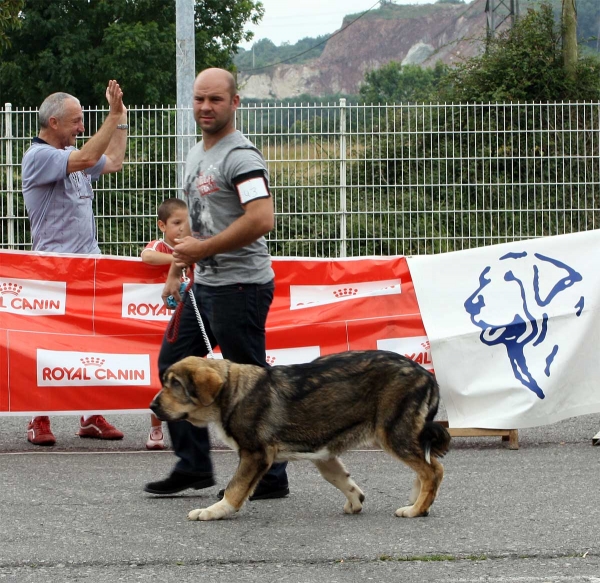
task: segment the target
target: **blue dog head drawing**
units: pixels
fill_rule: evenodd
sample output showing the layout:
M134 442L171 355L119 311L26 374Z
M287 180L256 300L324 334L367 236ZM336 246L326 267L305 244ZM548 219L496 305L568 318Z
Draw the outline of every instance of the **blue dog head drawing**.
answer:
M504 344L516 379L541 399L546 398L542 388L544 379L551 377L551 366L559 351L559 342L552 334L547 309L554 301L567 300L577 317L582 313L585 298L570 289L582 280L582 275L562 262L536 253L531 255L524 253L509 253L501 257L495 265L485 267L479 278L479 286L465 302L464 306L473 323L481 329L480 340L488 346Z

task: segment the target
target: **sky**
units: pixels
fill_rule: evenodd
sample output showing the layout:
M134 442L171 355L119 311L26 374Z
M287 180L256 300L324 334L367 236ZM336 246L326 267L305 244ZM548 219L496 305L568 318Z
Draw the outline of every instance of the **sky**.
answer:
M379 1L373 0L261 0L265 9L265 13L259 25L246 27L255 33L253 41L239 45L246 50L250 49L253 43L264 38L268 38L278 46L285 42L292 44L305 37L315 37L332 33L341 28L344 15L361 13L371 8L376 9L379 5ZM395 0L395 4L421 4L434 3L436 0Z

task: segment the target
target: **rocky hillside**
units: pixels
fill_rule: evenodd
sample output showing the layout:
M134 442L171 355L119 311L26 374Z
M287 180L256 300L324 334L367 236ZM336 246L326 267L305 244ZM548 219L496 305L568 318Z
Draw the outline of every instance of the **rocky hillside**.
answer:
M366 72L384 65L390 61L415 64L427 67L433 66L438 59L449 65L461 59L473 56L482 50L482 43L486 30L485 0L475 0L469 4L387 5L347 25L358 16L346 17L339 34L333 34L319 57L303 64L283 64L255 71L240 71L238 77L241 97L263 99L282 99L304 94L315 96L341 94L357 94Z

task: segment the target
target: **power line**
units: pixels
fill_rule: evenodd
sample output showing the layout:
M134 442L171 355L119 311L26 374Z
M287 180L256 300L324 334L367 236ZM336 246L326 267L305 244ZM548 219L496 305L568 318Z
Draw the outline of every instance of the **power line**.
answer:
M249 72L258 71L291 61L321 46L334 37L342 33L352 25L374 9L381 1L377 0L371 7L361 14L354 20L349 23L338 31L330 35L326 39L306 50L293 56L271 64L256 68L244 69L240 69L239 72Z

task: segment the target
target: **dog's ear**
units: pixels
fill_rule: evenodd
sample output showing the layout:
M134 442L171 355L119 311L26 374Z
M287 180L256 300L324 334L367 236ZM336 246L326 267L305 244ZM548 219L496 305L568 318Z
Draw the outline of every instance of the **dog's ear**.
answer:
M194 369L192 374L193 382L196 388L196 396L204 407L210 406L214 401L223 385L225 380L218 371L203 364Z

